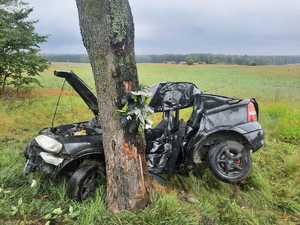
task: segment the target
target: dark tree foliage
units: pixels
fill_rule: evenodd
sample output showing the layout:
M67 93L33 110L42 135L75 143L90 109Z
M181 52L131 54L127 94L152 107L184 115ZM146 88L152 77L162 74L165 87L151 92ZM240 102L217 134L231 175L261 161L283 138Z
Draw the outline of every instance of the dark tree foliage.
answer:
M251 66L260 65L276 65L293 64L300 63L300 56L260 56L238 55L232 55L210 54L188 54L186 55L167 54L163 55L151 55L137 56L137 63L175 63L186 62L188 65L192 60L196 65L197 63L204 64L226 64L247 65Z
M33 10L32 8L28 8L26 4L20 1L6 0L0 0L0 88L1 86L0 93L4 93L6 86L12 86L18 90L21 87L32 83L39 84L39 81L34 77L47 68L48 64L47 60L39 55L40 47L38 45L46 41L47 37L36 34L34 26L36 22L28 19L30 14Z
M186 60L186 64L189 65L194 65L194 63L195 63L193 58L187 58Z
M179 63L184 61L188 64L191 59L195 65L195 63L208 64L233 64L254 66L259 65L275 65L296 64L300 64L300 56L258 56L236 55L227 55L205 54L201 54L179 55L174 55L167 54L165 55L137 55L136 58L137 63ZM44 55L48 60L52 62L69 62L88 63L89 61L88 56L83 54L73 54L71 55Z

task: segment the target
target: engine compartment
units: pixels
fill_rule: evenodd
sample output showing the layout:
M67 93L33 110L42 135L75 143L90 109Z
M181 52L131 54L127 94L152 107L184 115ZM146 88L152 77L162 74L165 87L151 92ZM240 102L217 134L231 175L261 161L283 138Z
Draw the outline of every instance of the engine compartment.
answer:
M98 135L102 134L102 131L101 126L99 126L96 118L93 119L89 121L71 124L62 125L57 127L43 129L40 133L43 134L52 134L56 136L66 137L79 136L91 136Z

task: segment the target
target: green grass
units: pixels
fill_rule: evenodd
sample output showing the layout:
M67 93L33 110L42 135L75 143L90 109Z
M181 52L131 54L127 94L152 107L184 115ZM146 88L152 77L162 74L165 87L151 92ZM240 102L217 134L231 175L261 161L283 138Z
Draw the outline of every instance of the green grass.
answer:
M94 86L90 66L86 64L68 64L58 63L52 65L49 70L43 73L40 78L44 88L35 88L31 94L26 93L18 98L0 99L0 224L45 224L49 219L55 224L116 224L183 225L202 224L206 225L229 224L300 224L300 66L267 66L257 67L214 65L202 65L196 66L148 64L139 65L139 76L142 84L149 85L162 81L188 81L196 83L201 89L213 93L245 98L254 97L259 101L261 109L261 122L265 128L267 144L265 148L253 156L254 167L251 176L239 187L222 183L215 179L207 169L196 175L171 177L165 193L152 193L152 204L146 209L136 213L124 212L117 215L110 215L105 206L105 187L100 187L95 198L82 203L73 202L65 195L66 181L50 181L37 175L26 178L22 176L22 169L24 165L23 149L28 141L42 128L50 126L54 108L63 81L52 76L53 70L72 70L77 73L92 87ZM67 88L59 109L55 124L59 124L87 120L93 116L87 109L84 104L71 89ZM36 187L31 187L32 179L37 179ZM190 110L183 112L184 119L189 116ZM194 201L189 201L187 196L191 196ZM54 209L61 208L62 212ZM154 119L159 120L158 115Z

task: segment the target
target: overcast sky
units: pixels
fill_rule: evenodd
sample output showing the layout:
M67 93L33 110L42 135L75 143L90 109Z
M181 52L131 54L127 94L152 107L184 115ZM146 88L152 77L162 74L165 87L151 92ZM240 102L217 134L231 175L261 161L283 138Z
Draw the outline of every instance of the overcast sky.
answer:
M186 53L213 53L263 55L300 55L300 0L295 0L130 0L136 27L136 54ZM85 53L80 34L75 0L26 0L35 8L32 17L40 20L37 26L38 32L49 35L48 43L42 46L42 52L47 53Z

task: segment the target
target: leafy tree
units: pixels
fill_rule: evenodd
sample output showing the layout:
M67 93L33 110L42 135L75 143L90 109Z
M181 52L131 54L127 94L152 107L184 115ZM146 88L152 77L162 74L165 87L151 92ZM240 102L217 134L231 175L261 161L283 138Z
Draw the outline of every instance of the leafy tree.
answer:
M194 60L192 58L188 58L186 61L187 65L194 65Z
M12 86L18 89L23 86L33 83L39 84L39 81L35 77L41 72L46 69L48 65L47 60L40 56L39 53L40 49L39 44L45 42L47 38L46 36L42 36L36 33L34 25L38 21L33 21L28 18L33 9L28 7L27 4L17 0L16 1L10 0L0 0L0 88L1 86L0 93L3 93L8 85Z

